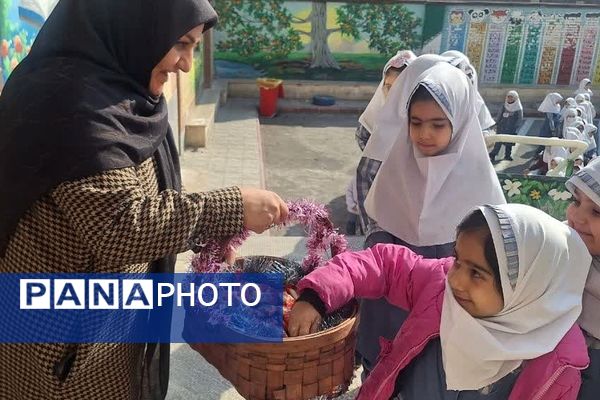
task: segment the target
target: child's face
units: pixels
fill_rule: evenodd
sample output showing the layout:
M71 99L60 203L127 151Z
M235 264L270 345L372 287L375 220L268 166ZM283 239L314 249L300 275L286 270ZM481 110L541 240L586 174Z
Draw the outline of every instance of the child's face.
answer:
M568 206L566 214L569 226L578 232L586 245L591 255L595 256L600 255L600 206L592 201L587 195L576 188L573 202Z
M482 318L497 315L502 309L504 304L500 289L496 287L494 272L486 259L484 251L487 232L483 230L461 232L457 237L455 248L455 262L448 274L448 281L457 302L472 316L476 318Z
M396 71L388 71L385 76L383 87L383 92L386 99L388 95L391 88L398 77L400 73Z
M558 164L557 163L555 160L551 160L550 165L551 169L552 169L556 168Z
M414 146L425 156L434 156L443 152L448 146L450 142L452 134L452 126L441 107L433 100L431 101L417 101L411 104L410 109L410 120L409 124L410 138Z

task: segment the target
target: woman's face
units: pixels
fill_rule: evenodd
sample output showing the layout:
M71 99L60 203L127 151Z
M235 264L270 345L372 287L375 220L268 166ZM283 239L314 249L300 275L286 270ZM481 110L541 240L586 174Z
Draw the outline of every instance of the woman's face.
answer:
M152 95L157 97L162 94L165 83L168 81L170 73L175 73L179 71L189 72L193 64L193 55L195 47L201 42L203 29L203 25L200 25L182 36L157 65L152 70L149 86L149 90Z
M409 125L410 139L415 147L425 156L433 156L438 155L444 151L449 145L452 135L452 126L445 113L435 100L429 101L417 101L411 104L410 109L410 118Z
M557 167L558 165L556 161L555 160L551 160L550 164L550 168L553 169Z
M596 256L600 255L600 206L591 200L587 195L576 188L573 201L568 207L566 212L568 224L573 229L578 232L586 245L591 255Z
M591 84L592 86L591 82L589 82L585 85L585 89L591 89Z
M575 116L569 115L568 117L567 115L566 122L568 124L573 124L575 122L576 118Z
M583 164L583 160L579 158L578 158L574 160L574 165L577 166L581 167Z
M448 274L448 283L457 302L472 316L476 318L483 318L493 316L499 313L505 305L500 290L496 284L494 273L485 256L485 242L488 234L487 230L463 231L458 234L455 247L455 262Z
M511 104L515 102L515 98L513 96L509 95L506 98L507 103Z

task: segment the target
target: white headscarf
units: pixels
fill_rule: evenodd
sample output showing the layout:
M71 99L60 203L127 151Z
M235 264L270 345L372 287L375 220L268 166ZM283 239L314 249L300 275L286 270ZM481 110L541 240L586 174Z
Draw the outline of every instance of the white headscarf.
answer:
M440 332L444 368L448 390L477 390L496 382L520 366L524 360L530 360L551 352L573 326L582 309L582 294L591 259L584 243L577 233L566 225L533 207L519 204L481 207L491 232L498 261L504 303L504 307L496 316L485 318L474 318L463 309L453 295L447 282L442 310Z
M545 113L560 113L561 108L559 104L556 104L557 102L562 100L564 98L558 93L553 92L548 94L540 105L538 111Z
M575 109L573 108L568 108L564 114L563 113L563 118L562 137L566 139L567 128L571 127L574 123L578 117L577 118L577 113Z
M586 89L585 86L590 83L591 83L591 80L587 78L586 78L582 80L581 79L578 90L574 93L576 94L587 93L591 96L593 95L593 93L590 89Z
M595 338L600 340L600 261L598 256L594 254L594 261L591 266L585 288L583 299L583 310L578 322L583 329ZM600 158L596 158L590 162L566 182L566 187L571 193L575 194L575 188L577 188L591 199L595 204L600 205Z
M582 117L585 121L587 123L593 124L593 120L595 117L595 109L591 102L587 100L586 95L582 94L578 94L575 98L576 102L577 102L578 106L584 110L584 114Z
M577 107L577 104L574 98L570 97L565 100L565 104L560 113L561 115L561 120L563 120L568 111Z
M425 246L444 244L454 241L455 228L463 216L476 205L487 203L500 204L506 202L496 174L491 164L480 126L474 111L476 104L476 93L466 76L458 69L446 63L439 63L423 72L418 78L403 81L396 89L400 95L397 101L387 103L382 112L378 128L400 131L387 159L383 163L369 192L365 204L368 215L376 221L381 228L412 245ZM409 136L409 126L408 105L413 93L422 84L427 87L452 124L452 138L446 150L440 155L429 157L422 156L412 143ZM417 60L403 72L410 77L418 67ZM470 191L465 189L465 182L469 182Z
M588 150L592 150L596 148L597 146L596 140L594 135L597 130L596 126L592 124L586 123L584 127L584 135L589 143Z
M558 157L567 158L569 154L568 148L557 146L546 146L543 153L542 158L544 162L548 164L553 158ZM569 128L573 129L578 132L576 128ZM579 138L575 140L580 140ZM575 132L570 132L573 133Z
M565 158L561 157L553 157L551 161L553 161L558 165L554 168L551 167L551 163L548 163L548 170L546 174L546 176L555 177L564 177L566 172L565 169L566 163Z
M516 100L512 103L508 103L505 98L504 108L509 112L517 112L523 109L519 96L517 92L513 90L512 90L507 93L506 97L510 96L514 98Z
M469 58L462 52L454 50L448 50L440 55L454 59L453 61L450 61L451 64L463 70L467 74L476 91L477 99L477 103L476 110L479 122L483 130L487 130L496 124L496 123L491 114L478 90L478 77L476 69L470 62Z
M359 118L359 122L373 135L375 132L375 122L377 115L385 103L386 101L383 89L386 76L386 74L391 67L400 68L407 65L415 59L416 55L410 50L404 50L400 51L388 61L384 67L382 74L382 79L371 100L363 113Z
M363 156L374 160L383 161L387 156L398 135L399 127L388 124L383 129L379 125L381 120L385 120L386 116L382 115L384 109L399 109L398 104L400 96L403 92L399 88L407 82L414 82L421 73L427 69L438 63L448 63L448 58L432 54L426 54L412 60L410 64L416 64L409 69L408 66L398 78L392 87L388 95L388 99L381 107L374 124L376 127L363 151Z

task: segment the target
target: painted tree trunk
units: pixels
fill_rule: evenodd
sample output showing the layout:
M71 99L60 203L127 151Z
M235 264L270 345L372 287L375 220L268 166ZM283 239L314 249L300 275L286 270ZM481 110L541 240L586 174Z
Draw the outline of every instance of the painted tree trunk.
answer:
M311 24L311 39L312 61L311 68L329 68L340 69L339 65L333 56L328 45L328 41L329 33L327 29L327 2L312 2L312 11L310 20Z

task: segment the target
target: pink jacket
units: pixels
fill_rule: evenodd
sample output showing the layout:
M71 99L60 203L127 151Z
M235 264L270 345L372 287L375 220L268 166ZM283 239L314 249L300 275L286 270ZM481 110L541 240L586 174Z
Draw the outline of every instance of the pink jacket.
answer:
M410 311L410 315L393 341L382 340L382 348L377 364L360 389L357 400L388 400L392 396L398 375L425 347L430 340L439 336L439 332L446 275L455 258L425 259L402 246L381 244L360 252L345 253L334 258L325 267L319 268L300 281L299 290L310 288L317 292L329 311L335 310L354 298L380 298L384 296L390 303ZM580 370L587 368L589 361L584 338L578 326L574 325L553 352L526 362L513 388L509 400L537 400L576 399L581 382Z

